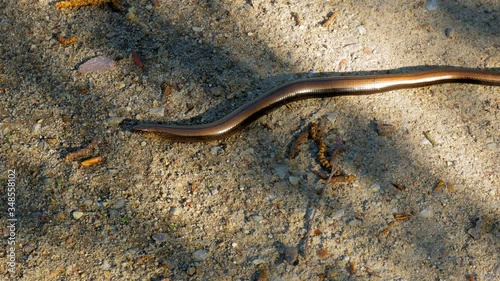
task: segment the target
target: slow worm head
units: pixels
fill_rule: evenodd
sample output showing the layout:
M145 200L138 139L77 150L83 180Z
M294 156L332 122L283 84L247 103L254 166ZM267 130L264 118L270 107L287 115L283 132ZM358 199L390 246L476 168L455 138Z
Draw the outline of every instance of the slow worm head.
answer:
M500 86L500 72L496 71L480 70L461 68L447 68L399 74L388 74L363 76L329 77L305 79L293 81L270 90L240 107L222 119L207 124L193 125L140 124L135 126L131 130L140 133L151 134L174 141L189 142L206 141L225 138L238 132L246 126L266 113L292 101L311 98L319 98L352 95L367 95L401 89L413 88L446 83L464 83Z

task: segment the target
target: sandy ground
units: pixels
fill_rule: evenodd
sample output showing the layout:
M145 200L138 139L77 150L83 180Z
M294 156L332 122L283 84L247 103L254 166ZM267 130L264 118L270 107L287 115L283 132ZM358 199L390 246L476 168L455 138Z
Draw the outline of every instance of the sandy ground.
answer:
M201 123L215 120L267 89L293 79L328 73L357 75L386 70L391 73L416 70L429 65L500 68L500 18L498 1L441 0L434 10L426 9L424 1L391 1L143 0L122 2L125 10L121 13L106 5L58 10L50 0L0 1L0 101L2 232L0 263L1 280L500 280L500 165L500 97L498 88L474 85L445 85L398 91L372 96L299 101L269 114L236 136L221 141L187 144L148 138L122 130L118 123L125 118L176 123ZM316 172L323 171L316 157L317 148L311 140L301 145L296 159L288 160L289 148L312 121L320 121L329 149L345 148L335 163L344 173L357 176L351 183L329 184L320 199L317 192L326 185ZM80 161L67 161L64 156L89 145L96 136L98 144L87 157L103 156L101 165L81 168ZM100 55L116 60L116 67L108 72L80 74L77 68L87 60ZM132 50L138 53L145 66L139 70L130 56ZM58 36L77 37L77 43L65 45L57 41ZM394 130L383 136L375 129L382 124L390 124ZM316 208L311 237L307 237L310 216ZM410 218L393 223L395 215L410 214ZM172 92L164 98L164 90L170 83ZM436 144L432 145L423 132L427 132ZM7 192L15 184L15 196ZM336 18L323 27L330 15ZM16 208L11 217L8 207Z

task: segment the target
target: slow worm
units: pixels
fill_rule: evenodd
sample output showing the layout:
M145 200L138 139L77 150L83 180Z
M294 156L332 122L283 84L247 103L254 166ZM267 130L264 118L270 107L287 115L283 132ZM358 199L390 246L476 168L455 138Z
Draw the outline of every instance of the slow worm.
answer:
M341 77L327 77L296 80L274 88L268 91L240 107L222 119L207 124L191 125L141 124L133 126L132 130L136 132L156 135L160 137L179 142L189 142L206 141L225 138L240 131L249 124L265 114L285 104L302 99L332 97L351 95L367 95L401 89L413 88L446 83L465 83L500 86L500 72L496 71L480 70L461 68L448 68L408 73Z

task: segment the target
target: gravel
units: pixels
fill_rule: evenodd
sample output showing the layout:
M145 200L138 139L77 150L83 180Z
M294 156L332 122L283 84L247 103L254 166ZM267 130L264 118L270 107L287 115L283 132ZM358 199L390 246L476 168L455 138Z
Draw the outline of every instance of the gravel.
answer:
M176 143L129 133L119 123L132 120L186 124L210 123L274 86L299 78L327 75L364 75L375 71L399 73L437 65L500 69L498 34L499 18L498 1L322 1L190 1L140 0L123 2L123 14L106 5L57 10L51 0L31 1L0 1L0 139L3 218L8 218L8 178L15 169L16 230L5 221L1 229L0 275L2 280L255 280L257 276L271 280L369 280L448 280L500 280L498 253L500 103L497 87L454 84L396 91L378 95L298 101L266 115L232 138L204 143ZM355 182L328 184L320 201L318 191L325 186L315 144L308 140L301 144L295 159L287 159L292 145L313 120L320 122L329 151L342 147L344 152L334 157L341 174L357 176ZM97 144L88 157L103 156L102 164L83 168L78 161L65 161L66 155L86 147L96 137ZM103 56L114 62L108 71L78 72L91 59ZM15 269L11 272L9 239L15 236ZM393 124L387 135L377 132L377 124ZM76 38L73 44L60 44L59 37ZM145 67L139 68L130 53L135 52ZM410 216L407 220L393 221L402 213ZM308 221L313 208L317 208L315 220ZM435 146L423 135L429 131ZM445 186L434 190L440 180Z

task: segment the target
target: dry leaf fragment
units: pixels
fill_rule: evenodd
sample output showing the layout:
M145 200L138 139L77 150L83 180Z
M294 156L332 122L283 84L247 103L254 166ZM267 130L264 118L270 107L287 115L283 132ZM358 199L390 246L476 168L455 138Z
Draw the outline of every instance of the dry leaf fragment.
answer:
M141 60L138 54L133 50L132 49L131 53L134 64L140 69L142 69L144 67L144 63Z
M99 156L95 157L85 160L81 162L81 166L85 167L89 167L92 166L97 165L103 162L103 158L102 156Z
M74 36L67 38L61 35L60 35L56 37L58 38L57 39L60 44L64 46L67 46L77 42L79 40Z

